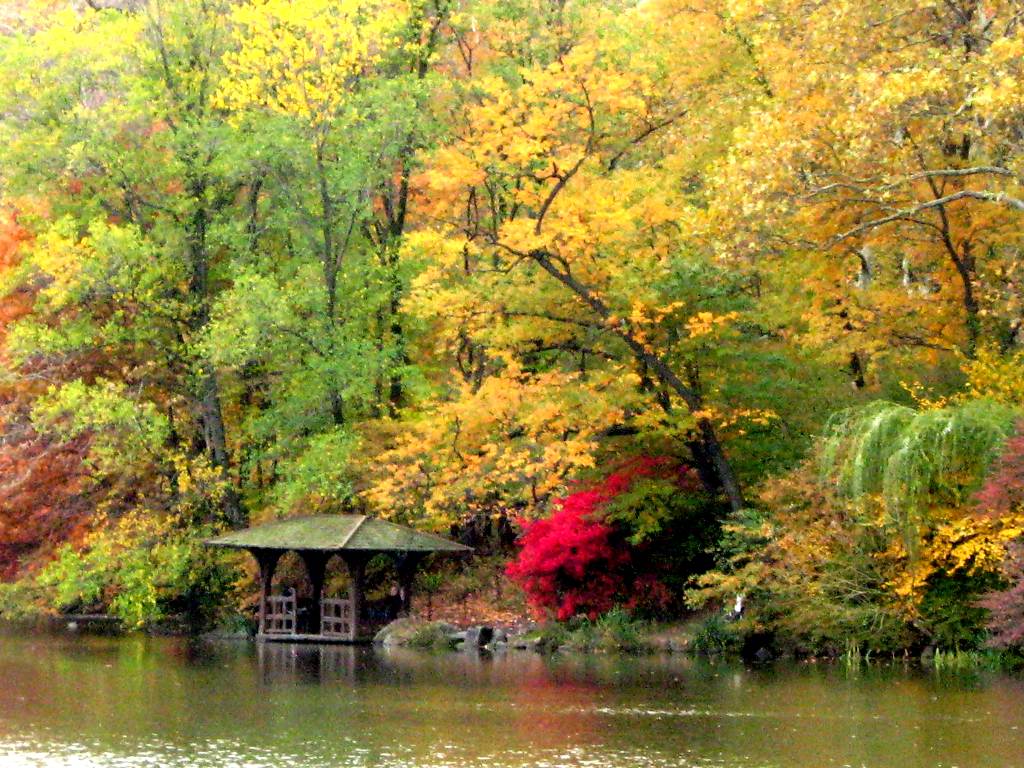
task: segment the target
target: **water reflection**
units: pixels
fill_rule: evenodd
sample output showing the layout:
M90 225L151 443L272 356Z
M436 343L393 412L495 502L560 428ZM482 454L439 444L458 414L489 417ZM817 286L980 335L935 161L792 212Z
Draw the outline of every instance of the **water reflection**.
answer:
M735 768L852 766L973 767L1024 765L1024 687L1019 679L983 673L949 677L926 675L910 666L866 667L852 675L834 666L784 666L753 669L674 656L631 659L414 653L339 646L231 643L199 644L173 640L0 638L0 766L77 766L246 766L250 768L333 766L412 768L548 766L722 766Z
M356 678L356 660L357 648L352 646L295 644L291 643L261 643L256 646L257 665L264 685L272 685L284 683L328 683L340 680L354 682Z

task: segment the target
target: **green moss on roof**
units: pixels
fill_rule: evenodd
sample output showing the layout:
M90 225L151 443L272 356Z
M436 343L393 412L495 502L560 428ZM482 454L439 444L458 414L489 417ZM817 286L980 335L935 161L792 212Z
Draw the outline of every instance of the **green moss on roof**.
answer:
M378 519L357 515L320 515L277 521L222 535L205 541L206 545L251 549L344 551L469 552L470 548L444 538Z

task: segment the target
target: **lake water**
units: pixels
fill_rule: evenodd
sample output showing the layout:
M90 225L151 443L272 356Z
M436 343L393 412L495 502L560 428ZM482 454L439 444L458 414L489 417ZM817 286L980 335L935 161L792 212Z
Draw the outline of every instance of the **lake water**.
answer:
M491 657L462 654L435 655L361 648L236 643L192 644L180 639L0 638L0 764L1 768L87 766L259 768L380 768L517 767L659 768L669 766L915 768L1019 768L1024 766L1024 680L991 673L942 675L905 666L868 666L852 671L837 665L779 665L762 668L668 656L628 659L542 657L526 652Z

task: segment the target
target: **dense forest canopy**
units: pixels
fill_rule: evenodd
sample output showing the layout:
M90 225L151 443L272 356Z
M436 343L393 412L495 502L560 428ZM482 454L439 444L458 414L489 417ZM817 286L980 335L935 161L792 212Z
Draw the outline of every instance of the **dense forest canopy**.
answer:
M238 573L197 543L212 530L314 511L359 511L439 530L473 519L562 520L552 530L581 532L593 521L565 509L603 510L602 547L639 548L664 566L659 583L690 606L748 593L758 623L816 641L848 636L865 643L976 642L977 596L1015 585L1022 522L1019 485L1024 327L1024 4L1016 0L642 0L88 0L20 0L0 12L0 425L0 572L16 583L0 606L32 600L60 608L100 603L139 623L237 588ZM633 478L587 504L569 499L616 476ZM1013 600L990 598L1011 635ZM630 601L611 584L603 602Z

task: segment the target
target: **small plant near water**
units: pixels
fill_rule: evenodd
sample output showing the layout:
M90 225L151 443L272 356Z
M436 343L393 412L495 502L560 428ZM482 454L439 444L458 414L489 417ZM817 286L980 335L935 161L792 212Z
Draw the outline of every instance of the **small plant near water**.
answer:
M626 610L616 607L594 620L582 616L570 629L564 645L576 650L591 652L609 652L640 653L649 650L650 646L644 639L645 623L635 620Z
M425 597L426 609L426 617L428 621L433 619L434 601L435 596L444 585L444 575L435 571L422 571L417 574L416 585L420 593Z
M870 660L871 653L870 649L865 652L860 642L855 639L851 638L846 640L845 650L839 658L848 671L857 670L866 662Z
M725 653L737 652L742 644L742 639L735 627L725 620L721 614L715 613L710 616L702 623L698 627L693 637L690 647L694 652L711 655Z
M540 653L550 653L556 651L566 644L570 634L568 629L563 623L555 622L550 622L539 629L526 634L525 639L534 643L534 648Z
M587 653L597 652L644 653L652 648L645 638L647 623L634 619L624 608L616 607L595 619L584 616L578 616L566 622L551 622L526 637L534 642L535 649L542 653L551 653L561 649Z
M451 628L441 622L430 622L417 627L409 636L405 644L410 647L425 650L450 650L454 645L450 636Z
M36 585L28 581L20 581L11 583L0 583L0 620L16 622L30 620L39 616L43 612L39 605L42 599L40 591Z
M996 670L1005 667L1003 656L1000 652L992 650L963 650L959 649L947 650L935 650L928 663L937 673L948 672L960 672L984 669Z

